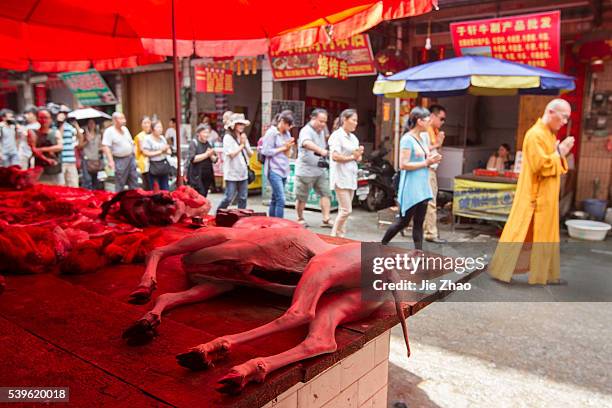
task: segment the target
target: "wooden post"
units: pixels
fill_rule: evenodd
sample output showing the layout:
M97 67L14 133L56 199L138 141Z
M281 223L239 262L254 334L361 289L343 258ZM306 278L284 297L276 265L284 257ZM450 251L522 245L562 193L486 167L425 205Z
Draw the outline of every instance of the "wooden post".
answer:
M177 165L177 175L176 186L182 186L183 182L182 180L181 163L181 124L182 120L181 115L180 85L179 78L179 60L177 54L176 25L176 17L175 0L172 0L171 7L172 5L172 36L173 58L174 85L175 97L175 107L176 129L176 143Z

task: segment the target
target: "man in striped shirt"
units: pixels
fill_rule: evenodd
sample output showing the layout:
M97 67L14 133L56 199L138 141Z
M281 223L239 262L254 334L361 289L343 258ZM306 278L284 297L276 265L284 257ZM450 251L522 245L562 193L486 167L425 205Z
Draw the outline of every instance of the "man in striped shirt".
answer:
M62 174L64 175L65 185L69 187L79 187L79 178L76 163L75 147L76 139L76 129L67 120L67 114L71 111L66 105L62 105L57 116L57 124L62 136L63 144L63 148L61 152L62 168Z

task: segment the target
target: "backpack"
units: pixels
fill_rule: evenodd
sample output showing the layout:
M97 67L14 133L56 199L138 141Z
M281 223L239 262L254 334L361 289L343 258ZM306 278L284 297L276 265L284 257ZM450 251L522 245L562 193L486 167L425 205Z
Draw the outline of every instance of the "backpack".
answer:
M266 157L261 152L263 145L264 136L263 136L258 140L256 150L257 159L262 165L265 163L265 159Z

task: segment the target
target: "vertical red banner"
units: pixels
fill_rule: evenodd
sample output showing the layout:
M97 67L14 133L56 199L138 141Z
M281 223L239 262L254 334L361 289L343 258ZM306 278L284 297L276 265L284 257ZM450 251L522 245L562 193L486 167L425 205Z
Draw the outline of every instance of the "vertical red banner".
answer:
M219 69L204 67L196 67L195 70L196 92L222 94L234 94L233 77L233 73L231 70Z
M560 71L560 11L483 20L477 20L450 24L454 50L457 56L466 55L484 55L544 68L558 72Z
M34 85L34 101L36 106L42 106L46 105L47 101L47 92L46 85L44 84L38 84Z

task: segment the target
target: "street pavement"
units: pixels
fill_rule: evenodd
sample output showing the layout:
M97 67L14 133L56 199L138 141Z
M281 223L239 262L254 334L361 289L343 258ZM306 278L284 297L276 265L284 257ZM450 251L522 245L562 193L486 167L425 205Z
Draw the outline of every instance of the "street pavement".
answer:
M498 283L483 273L472 281L476 295L456 294L429 306L409 319L412 357L406 358L400 327L393 328L391 339L388 406L393 408L414 407L612 407L612 324L612 296L612 239L609 235L603 244L586 244L570 239L563 232L562 263L561 276L568 281L568 286L529 286L524 275L520 275L513 284ZM440 223L441 236L454 243L482 243L494 247L498 231L495 226L476 223L459 226L452 231L449 224ZM348 225L347 238L363 241L380 241L385 230L377 227L378 215L355 207ZM305 211L305 220L316 233L329 234L331 229L320 228L321 216L319 212ZM267 211L259 196L249 196L249 207L257 211ZM397 236L393 243L412 242L409 232L405 237ZM222 194L209 195L215 209L222 198ZM441 251L442 246L425 243L425 250ZM296 219L294 209L286 208L285 218ZM478 293L486 295L487 302L479 301Z

